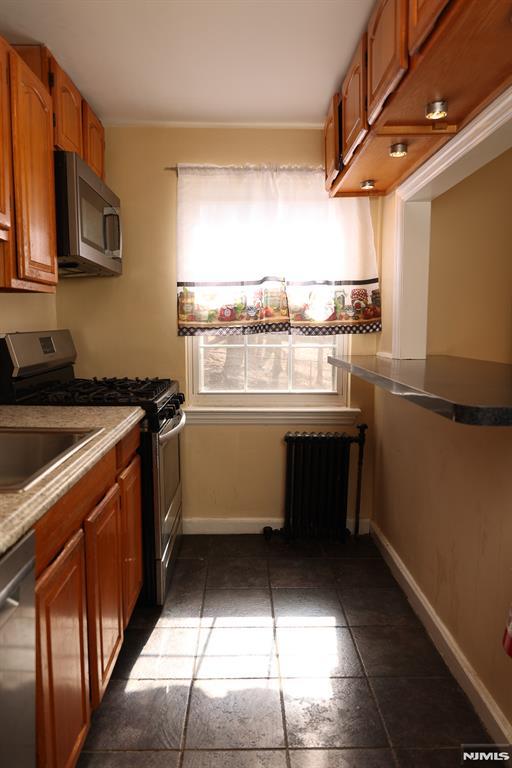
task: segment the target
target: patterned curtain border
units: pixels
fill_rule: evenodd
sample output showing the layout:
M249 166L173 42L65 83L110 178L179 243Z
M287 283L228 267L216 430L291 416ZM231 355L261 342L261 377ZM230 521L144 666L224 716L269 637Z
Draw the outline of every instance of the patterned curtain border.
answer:
M218 335L223 336L268 333L290 333L311 336L366 333L372 333L381 331L381 303L378 279L374 278L363 281L342 281L289 282L272 278L244 283L186 285L178 284L178 334L182 336L205 335Z
M240 335L249 335L263 333L288 333L293 335L316 336L321 336L351 334L362 334L373 333L382 331L382 324L380 320L368 322L355 322L351 325L343 324L308 326L293 325L287 322L279 323L263 323L252 326L211 326L205 327L179 326L178 335L185 337L207 335L229 336Z

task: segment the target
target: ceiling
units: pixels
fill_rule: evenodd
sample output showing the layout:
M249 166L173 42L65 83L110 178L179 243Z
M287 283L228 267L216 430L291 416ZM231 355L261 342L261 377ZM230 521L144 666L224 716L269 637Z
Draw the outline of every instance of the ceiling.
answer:
M44 42L103 120L108 124L145 122L313 125L322 124L331 94L336 90L367 20L374 0L0 0L0 33L11 42Z

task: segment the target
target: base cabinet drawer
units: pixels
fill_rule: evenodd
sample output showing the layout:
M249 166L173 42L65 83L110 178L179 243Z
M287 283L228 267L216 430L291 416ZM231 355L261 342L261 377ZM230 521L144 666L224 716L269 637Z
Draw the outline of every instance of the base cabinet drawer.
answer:
M87 647L86 590L84 533L80 530L70 540L56 560L43 573L36 583L37 647L36 692L38 764L39 768L68 768L75 765L89 727L90 717L89 675Z

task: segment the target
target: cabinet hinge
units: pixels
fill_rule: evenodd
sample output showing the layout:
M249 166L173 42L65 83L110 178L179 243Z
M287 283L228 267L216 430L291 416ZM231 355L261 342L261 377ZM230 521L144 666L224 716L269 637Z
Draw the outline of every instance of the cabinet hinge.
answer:
M54 74L53 72L49 71L48 76L48 81L49 87L51 90L54 86L55 79Z
M53 126L55 129L56 125L56 115L54 112L52 116L53 122Z

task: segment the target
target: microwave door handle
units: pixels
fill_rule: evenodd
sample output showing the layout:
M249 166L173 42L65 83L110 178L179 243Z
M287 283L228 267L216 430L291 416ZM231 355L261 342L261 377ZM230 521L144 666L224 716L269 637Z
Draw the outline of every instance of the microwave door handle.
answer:
M109 254L114 259L121 260L121 233L119 208L113 207L108 207L104 209L103 222L103 231L105 252ZM112 231L112 227L109 227L109 220L115 220L116 224L115 224L117 236L115 243L110 242L111 239L109 235Z

